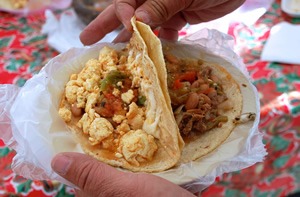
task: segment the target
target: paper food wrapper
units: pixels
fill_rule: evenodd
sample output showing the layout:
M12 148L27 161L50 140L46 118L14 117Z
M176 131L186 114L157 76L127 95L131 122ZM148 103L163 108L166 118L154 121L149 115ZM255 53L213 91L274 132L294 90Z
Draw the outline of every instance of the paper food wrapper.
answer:
M50 166L52 158L58 153L67 151L82 152L81 147L77 144L58 114L59 101L65 85L68 81L71 74L80 72L87 60L98 57L98 53L103 46L108 45L117 49L124 48L124 44L101 43L88 47L71 49L54 58L36 75L26 82L22 89L12 85L0 85L0 136L4 141L6 145L16 150L16 155L13 160L12 169L18 174L30 179L56 180L69 185L70 183L55 173ZM232 38L215 30L204 29L178 42L175 46L180 45L176 50L179 55L187 55L218 63L225 67L241 85L246 85L250 88L241 88L243 96L243 112L256 112L256 120L247 123L238 125L226 141L214 151L199 160L184 164L163 172L154 174L184 187L192 192L199 192L214 182L215 178L225 173L240 170L262 161L266 153L262 140L262 134L258 131L259 115L259 101L256 88L251 83L246 69L242 61L233 51L233 42ZM199 57L199 52L204 55Z

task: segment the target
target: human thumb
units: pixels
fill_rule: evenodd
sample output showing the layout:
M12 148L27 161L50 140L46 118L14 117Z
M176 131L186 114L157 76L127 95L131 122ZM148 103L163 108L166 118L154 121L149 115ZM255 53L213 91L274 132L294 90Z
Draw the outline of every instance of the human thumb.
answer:
M138 20L143 22L153 27L156 27L163 23L167 21L173 16L177 13L184 9L190 4L192 0L182 0L178 1L170 0L147 0L135 11L135 15Z
M156 176L144 173L122 172L87 155L78 153L60 153L53 158L51 165L54 171L81 189L80 193L84 196L90 196L94 197L105 196L131 196L129 197L141 196L145 197L160 196L168 197L175 196L181 196L187 197L189 196L194 196L186 190L166 180Z
M125 196L135 192L135 184L130 180L136 180L130 178L134 173L126 173L122 172L91 157L87 155L78 153L60 153L53 158L51 165L54 171L72 183L80 188L86 195L91 196L119 196L121 193ZM127 188L125 192L123 188Z

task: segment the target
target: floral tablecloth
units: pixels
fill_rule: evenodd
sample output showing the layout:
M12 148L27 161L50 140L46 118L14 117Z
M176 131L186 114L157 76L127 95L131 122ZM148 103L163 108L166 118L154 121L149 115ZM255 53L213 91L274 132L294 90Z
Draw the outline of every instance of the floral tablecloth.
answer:
M284 196L300 191L300 69L300 65L294 65L260 61L260 54L269 34L271 27L283 20L300 25L300 19L290 18L281 11L280 0L276 0L268 11L253 26L246 26L241 23L234 23L230 25L229 32L235 39L235 46L238 52L242 57L260 94L261 110L260 130L264 133L264 142L269 153L264 162L240 171L227 174L217 178L216 182L203 192L201 196ZM47 45L46 35L41 34L41 27L45 20L43 13L25 17L17 17L0 11L0 84L11 83L21 86L33 75L39 71L50 59L59 53ZM74 189L54 181L41 181L27 180L13 173L10 166L14 155L14 151L6 147L0 139L0 196L74 196ZM183 30L180 35L185 35L187 30Z

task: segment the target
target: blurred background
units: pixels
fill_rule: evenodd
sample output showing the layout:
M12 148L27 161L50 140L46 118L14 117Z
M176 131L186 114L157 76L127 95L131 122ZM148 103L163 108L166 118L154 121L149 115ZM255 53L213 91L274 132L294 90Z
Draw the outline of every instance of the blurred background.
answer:
M300 0L248 0L236 11L220 19L197 25L186 25L179 33L181 39L203 28L213 28L233 36L235 52L241 56L259 93L261 106L261 118L259 127L264 136L264 143L268 152L265 160L241 171L225 174L217 178L215 183L202 192L201 196L281 196L296 195L300 190L300 69ZM0 84L15 84L22 87L27 80L37 73L53 57L73 47L82 47L78 37L84 27L112 2L112 0L12 0L0 0ZM46 181L28 180L13 173L10 166L15 153L0 140L0 196L74 196L74 189L55 181ZM121 29L117 29L99 42L111 42Z

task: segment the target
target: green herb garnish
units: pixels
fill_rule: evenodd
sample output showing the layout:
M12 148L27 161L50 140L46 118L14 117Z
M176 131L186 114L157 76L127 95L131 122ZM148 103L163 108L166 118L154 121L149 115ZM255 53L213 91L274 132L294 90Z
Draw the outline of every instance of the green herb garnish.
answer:
M137 105L140 106L144 106L145 105L146 97L144 96L138 96Z
M117 70L113 70L109 72L105 78L101 81L100 86L100 90L102 91L106 89L108 85L115 85L120 81L122 81L128 77L127 75Z

